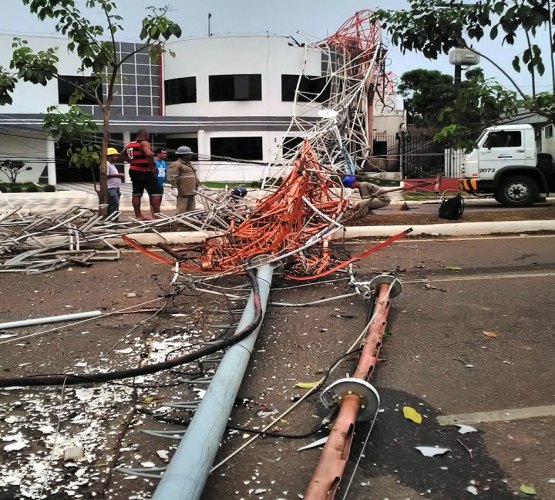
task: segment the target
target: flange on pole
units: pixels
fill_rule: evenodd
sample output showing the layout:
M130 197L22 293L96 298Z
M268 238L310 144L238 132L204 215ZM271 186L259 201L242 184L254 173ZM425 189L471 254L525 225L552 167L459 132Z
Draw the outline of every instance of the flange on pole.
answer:
M377 298L373 303L372 317L356 369L352 377L338 380L326 388L321 396L322 403L328 408L339 407L339 411L315 471L307 488L304 498L308 500L330 500L334 498L347 463L356 423L374 419L379 408L380 400L377 390L367 381L371 378L378 360L379 351L383 340L391 298L398 296L402 290L401 282L395 277L388 275L379 275L366 284L375 293Z

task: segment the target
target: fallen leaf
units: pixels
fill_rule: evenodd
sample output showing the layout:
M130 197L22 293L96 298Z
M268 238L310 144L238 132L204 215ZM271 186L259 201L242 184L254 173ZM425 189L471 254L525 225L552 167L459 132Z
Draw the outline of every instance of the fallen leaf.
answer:
M7 451L17 451L22 449L23 448L28 446L27 441L18 441L4 446L4 450Z
M261 411L257 412L257 416L261 417L262 418L266 418L266 417L278 414L280 412L276 409L275 409L271 411Z
M303 389L311 389L315 387L318 383L319 382L299 382L294 385L297 387Z
M128 354L132 353L132 348L125 348L127 349L115 350L112 352L124 354Z
M450 449L446 448L435 447L423 446L417 446L416 449L421 452L424 456L429 457L433 457L437 455L442 455L446 453L451 451Z
M497 334L495 332L487 331L483 331L482 334L488 337L493 338L497 337Z
M528 495L537 495L536 490L533 486L529 485L522 484L519 489L520 492L525 494Z
M418 424L422 424L422 415L419 413L413 408L408 406L404 406L403 409L403 414L405 418L414 422Z
M463 268L462 267L454 266L449 266L445 268L445 269L449 270L453 270L457 271L459 270L463 270Z
M458 433L463 434L475 432L478 432L476 431L478 430L473 427L465 425L460 424L456 424L459 428Z
M311 449L316 447L323 446L327 441L329 436L325 436L327 437L322 438L297 449L297 451L301 451Z

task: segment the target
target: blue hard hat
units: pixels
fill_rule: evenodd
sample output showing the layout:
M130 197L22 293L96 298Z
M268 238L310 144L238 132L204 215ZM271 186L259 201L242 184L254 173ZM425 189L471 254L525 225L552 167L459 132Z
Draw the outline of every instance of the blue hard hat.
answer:
M245 197L247 193L247 189L246 188L242 186L237 186L239 187L235 187L232 191L232 195L236 197Z
M343 185L346 187L351 187L354 182L356 181L356 177L354 176L347 176L343 178Z

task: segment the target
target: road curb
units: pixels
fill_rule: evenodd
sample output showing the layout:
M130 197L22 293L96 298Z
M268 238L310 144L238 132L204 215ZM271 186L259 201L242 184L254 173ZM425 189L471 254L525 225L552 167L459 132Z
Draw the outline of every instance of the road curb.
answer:
M497 234L516 234L544 231L555 231L555 220L544 220L541 221L478 222L436 224L422 225L360 226L352 226L346 227L345 231L336 233L335 239L346 238L385 237L397 234L411 227L413 230L411 235L452 236L467 236ZM155 245L159 243L181 244L190 243L198 243L209 237L217 236L216 232L201 232L186 231L182 232L170 232L157 234L151 233L137 233L127 235L144 245ZM109 240L111 244L125 244L121 238L114 238Z

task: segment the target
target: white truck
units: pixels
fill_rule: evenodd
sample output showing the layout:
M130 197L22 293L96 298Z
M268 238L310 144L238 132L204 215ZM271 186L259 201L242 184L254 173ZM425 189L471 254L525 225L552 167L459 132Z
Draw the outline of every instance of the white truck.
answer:
M514 207L525 207L542 200L551 192L555 191L555 166L553 162L555 151L554 126L550 125L542 127L537 138L534 128L529 124L517 124L515 125L500 125L487 128L476 141L474 149L464 157L459 182L459 189L468 193L486 195L493 195L496 200L504 205Z

